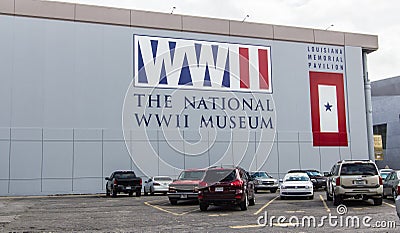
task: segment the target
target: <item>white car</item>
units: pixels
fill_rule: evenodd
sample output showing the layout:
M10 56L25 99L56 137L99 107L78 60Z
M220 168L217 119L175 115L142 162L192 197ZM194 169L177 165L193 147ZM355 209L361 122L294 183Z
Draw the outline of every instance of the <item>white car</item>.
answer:
M170 185L173 181L174 180L170 177L166 176L153 176L155 177L151 177L149 180L145 181L144 190L144 194L145 196L149 194L154 195L154 193L160 193L167 194L167 193L169 189L169 183Z
M285 199L288 197L307 197L310 199L314 199L313 184L307 174L308 173L290 173L284 176L283 182L280 187L280 197L281 199Z

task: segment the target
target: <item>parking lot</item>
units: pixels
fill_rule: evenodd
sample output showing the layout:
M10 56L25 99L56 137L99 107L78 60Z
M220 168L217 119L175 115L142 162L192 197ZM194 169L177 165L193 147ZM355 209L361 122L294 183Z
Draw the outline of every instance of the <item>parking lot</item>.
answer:
M104 194L79 196L23 197L0 197L0 232L77 232L81 231L116 232L159 232L163 231L186 232L236 232L240 231L251 232L329 232L336 230L350 232L397 232L400 227L393 200L384 200L383 206L373 206L372 202L351 200L344 203L347 207L347 212L341 216L337 211L336 207L326 201L325 192L316 192L313 200L298 199L280 200L278 193L258 193L255 207L251 205L247 211L241 211L237 208L213 206L206 212L201 212L197 204L192 202L181 202L175 206L170 205L167 197L162 195L135 197L120 195L116 198L107 198ZM300 225L304 216L313 216L316 220L316 225L304 226ZM360 218L359 228L352 224L345 225L347 216ZM264 223L265 218L272 221L272 225L261 226L256 222ZM277 222L279 216L284 216L287 221ZM369 217L368 225L363 224L363 217ZM328 220L331 215L331 224ZM387 226L382 228L378 226Z

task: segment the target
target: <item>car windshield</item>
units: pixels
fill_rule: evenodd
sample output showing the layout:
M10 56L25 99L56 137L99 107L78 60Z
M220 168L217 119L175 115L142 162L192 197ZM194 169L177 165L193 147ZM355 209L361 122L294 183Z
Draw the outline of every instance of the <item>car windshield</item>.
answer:
M341 175L378 175L378 172L374 164L368 163L352 163L348 164L343 164L341 170Z
M303 176L289 176L285 178L285 181L309 181L309 177Z
M381 172L381 175L382 179L386 179L390 173L391 172L387 173L389 172Z
M317 171L309 171L306 173L310 176L322 176L322 174Z
M228 182L232 181L236 179L236 171L231 169L215 169L211 170L208 170L203 180L204 181L210 184L212 183L221 182Z
M250 175L254 178L271 178L271 176L270 176L265 172L255 172Z
M136 177L134 172L118 172L120 173L115 173L114 176L115 178L120 179L127 179L136 178Z
M183 171L178 178L178 180L201 180L204 175L205 171Z
M172 181L172 178L168 177L154 177L154 180L157 181Z

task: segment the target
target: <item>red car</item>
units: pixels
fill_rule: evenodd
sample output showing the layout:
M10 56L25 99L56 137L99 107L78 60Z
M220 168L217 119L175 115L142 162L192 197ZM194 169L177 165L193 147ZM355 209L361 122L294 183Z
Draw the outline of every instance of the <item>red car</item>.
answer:
M200 210L202 211L206 211L210 205L228 205L239 206L241 210L247 210L249 205L255 205L255 200L254 183L247 171L239 167L234 167L232 168L211 168L207 170L205 175L201 182L200 182L198 195Z
M168 193L167 193L169 200L172 205L176 205L179 200L198 200L198 189L199 183L204 176L205 170L195 169L190 170L186 170L182 171L177 180L170 184Z

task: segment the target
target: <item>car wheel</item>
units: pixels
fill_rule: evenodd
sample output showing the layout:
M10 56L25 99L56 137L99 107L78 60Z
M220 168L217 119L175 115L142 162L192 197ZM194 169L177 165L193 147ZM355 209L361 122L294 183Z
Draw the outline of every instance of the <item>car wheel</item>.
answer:
M137 190L136 191L136 197L140 197L141 195L141 189Z
M209 206L209 205L204 203L200 203L199 206L201 211L207 211L207 210Z
M315 199L314 198L314 195L313 195L308 198L311 200Z
M171 206L172 205L177 205L178 201L176 200L170 199Z
M256 189L253 190L255 191L253 192L258 193L258 190Z
M248 196L249 195L245 194L245 199L238 205L240 205L240 209L243 211L247 210L249 205L249 201Z
M133 191L130 191L129 194L129 196L133 196Z
M333 202L334 206L338 206L338 205L342 204L342 199L339 195L335 195L333 192Z
M151 187L150 189L150 195L153 196L154 196L154 191Z
M271 193L276 193L277 189L271 189Z
M106 186L106 197L109 197L110 196L110 192Z
M146 188L144 188L144 196L148 196L148 191L147 193Z
M117 195L116 189L115 191L112 187L111 192L112 193L110 193L112 197L116 197Z
M256 198L254 193L252 199L249 200L249 206L254 206L256 201Z
M287 198L284 196L280 196L281 201L282 200L285 200Z
M327 201L332 201L333 199L330 195L327 189L326 192Z
M392 196L395 201L397 197L397 193L396 190L393 190L392 192Z
M375 198L377 199L373 199L373 200L375 206L382 205L382 203L383 199L381 198Z

